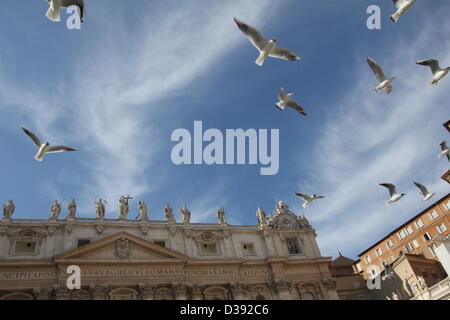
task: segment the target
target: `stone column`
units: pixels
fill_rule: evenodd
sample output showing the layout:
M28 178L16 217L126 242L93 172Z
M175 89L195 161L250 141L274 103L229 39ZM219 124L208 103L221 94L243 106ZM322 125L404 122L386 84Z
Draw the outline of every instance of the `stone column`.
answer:
M91 290L93 300L108 300L107 289L107 287L103 285L91 285L90 288L90 292Z
M282 300L292 300L290 292L290 289L292 285L290 281L285 280L281 279L283 280L278 280L275 282L279 296L279 299Z
M186 300L188 299L187 294L187 290L186 292L187 287L185 284L179 283L174 283L172 286L173 293L176 300Z
M51 295L53 290L49 288L34 288L33 291L34 297L35 295L36 300L49 300L50 296Z
M246 288L244 284L238 283L234 283L230 285L231 292L232 294L233 300L245 300L245 294Z
M199 285L193 285L190 287L191 299L194 300L203 300L203 294L202 296L203 288L203 287Z
M142 300L154 300L154 291L155 287L154 285L146 284L139 284L139 290L141 297Z

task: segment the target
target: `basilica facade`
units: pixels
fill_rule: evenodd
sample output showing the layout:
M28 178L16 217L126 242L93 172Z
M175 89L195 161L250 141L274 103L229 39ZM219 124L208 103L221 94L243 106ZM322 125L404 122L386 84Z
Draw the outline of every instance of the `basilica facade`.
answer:
M245 300L306 300L337 299L336 284L329 271L330 257L322 257L316 242L316 232L304 216L298 216L291 212L286 204L279 202L270 217L261 209L257 209L257 225L243 226L228 225L223 208L218 209L218 223L194 223L190 221L190 211L185 207L181 208L182 222L176 222L169 205L164 209L167 219L163 221L149 220L145 204L140 202L140 218L136 220L127 220L127 208L120 207L118 220L104 218L104 207L97 207L97 218L81 218L76 215L73 201L66 218L59 218L61 208L52 204L52 213L49 219L18 220L12 216L13 211L6 212L0 223L0 300L22 299L85 300L131 299L146 300L210 300L214 299ZM79 286L73 289L68 285L74 266L79 272Z

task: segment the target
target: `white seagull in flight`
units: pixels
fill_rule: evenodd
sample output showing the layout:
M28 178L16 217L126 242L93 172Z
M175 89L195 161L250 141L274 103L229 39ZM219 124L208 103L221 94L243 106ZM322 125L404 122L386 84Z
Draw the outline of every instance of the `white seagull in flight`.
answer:
M433 77L431 81L430 82L431 85L437 85L440 80L445 76L447 75L450 70L450 67L449 67L442 69L439 65L439 64L438 60L434 59L429 59L427 60L421 60L416 62L417 64L425 66L429 66L433 75Z
M430 193L425 186L417 182L413 182L419 189L422 194L423 194L424 198L422 201L423 202L427 201L432 198L435 194L436 193Z
M324 196L321 196L316 194L312 195L308 195L300 193L295 192L295 194L304 200L305 200L304 204L302 205L305 209L307 207L315 200L324 198Z
M397 9L397 11L393 14L392 14L390 18L394 23L397 22L398 19L415 4L416 0L393 0L394 4Z
M293 93L285 94L284 88L281 88L279 92L279 93L278 97L280 101L276 103L276 107L281 110L283 110L286 106L290 107L294 109L301 114L306 116L307 115L299 103L293 100L292 99Z
M42 161L45 154L48 153L53 153L67 151L77 151L77 149L72 148L64 146L49 146L51 145L47 142L43 143L41 141L34 133L27 129L23 127L21 127L22 129L29 137L33 142L39 150L38 151L34 158L38 161Z
M450 149L447 145L445 141L443 141L440 143L441 151L437 156L439 160L440 159L445 156L446 156L449 162L450 162Z
M58 22L60 21L60 9L63 8L67 8L74 5L78 7L79 11L79 15L81 22L84 22L84 0L46 0L50 6L46 14L47 18L51 20L51 21Z
M390 199L385 202L386 205L389 205L399 200L404 196L407 194L399 194L396 192L396 188L393 184L387 183L381 183L380 186L386 187L389 191L390 195Z
M393 89L391 83L395 78L396 77L386 78L382 69L374 60L369 57L367 60L368 63L380 84L375 88L375 91L378 92L384 89L388 95Z
M267 41L264 37L258 30L248 25L241 21L236 18L233 19L239 28L249 39L252 44L259 50L260 54L255 63L261 67L267 57L271 57L283 59L292 61L302 59L289 50L285 48L276 47L277 37Z

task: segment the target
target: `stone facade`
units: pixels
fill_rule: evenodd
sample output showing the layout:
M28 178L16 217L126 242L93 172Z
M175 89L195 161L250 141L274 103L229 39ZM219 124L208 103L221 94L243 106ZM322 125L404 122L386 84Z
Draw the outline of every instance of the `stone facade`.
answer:
M256 226L232 226L223 221L216 224L166 221L113 219L98 218L94 219L73 217L69 219L35 220L7 219L0 222L0 299L104 300L109 299L176 300L231 299L237 300L288 299L339 299L336 290L336 283L329 271L330 257L322 257L316 242L316 233L305 217L293 214L285 203L279 202L272 216L263 216L260 208L257 214L259 222ZM81 288L70 290L67 285L69 275L66 268L73 265L78 266L81 272Z

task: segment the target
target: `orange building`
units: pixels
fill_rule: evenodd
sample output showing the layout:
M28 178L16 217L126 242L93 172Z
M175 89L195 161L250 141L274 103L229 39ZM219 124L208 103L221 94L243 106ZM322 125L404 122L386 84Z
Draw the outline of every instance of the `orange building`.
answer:
M354 261L344 256L339 252L339 256L335 260L331 261L329 267L331 275L336 281L336 288L338 295L341 300L370 300L370 295L366 285L366 282L363 277L359 273L355 273L353 267Z
M440 234L447 235L450 231L450 194L448 194L394 230L385 237L368 248L359 254L359 258L354 264L355 270L363 275L365 279L370 278L378 272L373 268L369 268L369 266L375 266L379 267L381 272L395 261L403 254L412 254L421 255L425 258L430 259L437 260L435 248L436 250L437 245L433 239Z

